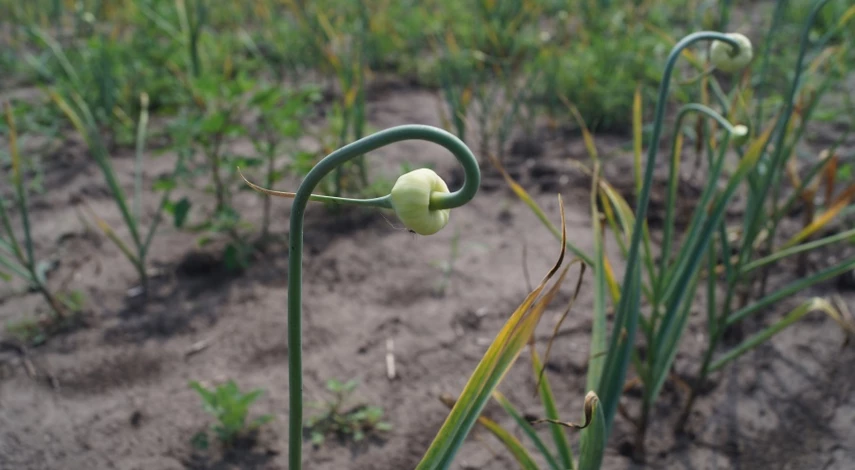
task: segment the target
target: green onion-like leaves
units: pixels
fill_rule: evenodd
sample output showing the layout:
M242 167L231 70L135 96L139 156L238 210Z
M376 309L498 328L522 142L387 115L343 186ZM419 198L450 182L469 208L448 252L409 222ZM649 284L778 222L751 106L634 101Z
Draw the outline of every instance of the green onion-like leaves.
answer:
M478 423L483 426L501 442L509 451L523 470L537 470L539 468L531 455L521 442L508 431L492 420L481 415L478 419ZM441 396L441 400L450 407L454 407L455 401L451 396Z
M58 92L52 89L50 96L85 140L101 172L125 224L130 234L130 243L120 238L114 229L104 220L87 207L90 216L102 231L134 266L139 275L143 288L147 287L146 257L165 210L173 206L168 201L174 185L169 185L162 194L157 211L146 232L143 234L141 209L143 160L148 120L148 95L141 95L141 109L136 135L137 139L135 157L134 192L133 209L130 205L127 196L116 175L106 145L88 104L79 96L73 93L71 102ZM190 203L183 201L178 203L178 210L175 214L176 225L183 223ZM184 155L179 155L171 181L183 166Z
M498 391L494 391L493 397L512 418L523 431L531 442L544 458L551 469L560 469L557 458L552 453L538 435L534 427L520 413L510 402L507 398Z
M605 419L599 399L594 392L589 392L585 401L586 426L582 432L580 447L580 455L578 465L578 470L599 470L602 463L606 440L607 436Z
M534 348L531 348L532 362L535 376L539 380L538 391L543 406L546 419L550 424L550 430L563 468L574 468L572 451L562 426L558 421L559 415L550 384L545 373L542 374L544 367Z
M23 248L15 233L4 200L0 200L0 223L4 232L0 238L0 267L4 268L0 273L0 278L9 279L13 274L24 280L39 291L47 302L55 315L60 318L66 316L66 310L56 299L49 289L41 265L35 257L33 240L30 228L29 208L26 188L18 145L18 136L12 109L8 103L4 103L5 117L9 132L10 153L12 166L11 181L14 191L12 196L20 215L23 232Z

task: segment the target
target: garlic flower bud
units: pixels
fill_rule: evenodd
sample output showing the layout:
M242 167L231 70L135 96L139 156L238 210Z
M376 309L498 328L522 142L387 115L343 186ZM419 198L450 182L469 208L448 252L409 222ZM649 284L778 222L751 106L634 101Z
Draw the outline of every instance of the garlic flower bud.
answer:
M392 205L398 217L408 229L422 235L430 235L436 233L444 227L449 221L450 209L434 210L429 209L431 193L436 192L449 193L448 186L433 170L422 168L407 173L399 177L391 191L390 195Z
M751 61L753 57L752 45L749 39L744 35L737 33L730 33L726 35L735 41L740 45L738 51L728 43L721 41L713 41L710 50L710 59L714 66L723 71L732 73L740 70L747 66Z

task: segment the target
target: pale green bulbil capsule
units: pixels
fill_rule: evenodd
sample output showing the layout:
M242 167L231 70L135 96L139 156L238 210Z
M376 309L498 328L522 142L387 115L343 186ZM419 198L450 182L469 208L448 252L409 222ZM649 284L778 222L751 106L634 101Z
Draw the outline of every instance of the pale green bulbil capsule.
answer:
M747 66L751 61L753 57L753 51L751 41L745 36L738 33L729 33L728 36L739 44L739 49L738 54L730 44L722 41L713 41L710 50L710 59L714 66L723 71L732 73L740 70Z
M737 146L745 144L748 140L749 136L749 130L747 126L741 124L734 126L732 134L733 142Z
M423 168L405 174L399 177L391 191L391 203L398 217L408 229L422 235L430 235L438 232L448 223L451 209L439 210L431 210L429 206L431 193L436 192L448 193L449 189L444 181L433 171L429 169Z

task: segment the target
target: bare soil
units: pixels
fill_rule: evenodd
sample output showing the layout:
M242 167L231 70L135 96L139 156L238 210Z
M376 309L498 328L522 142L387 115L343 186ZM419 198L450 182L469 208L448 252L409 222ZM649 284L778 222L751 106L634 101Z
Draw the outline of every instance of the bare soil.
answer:
M284 243L273 246L239 276L223 272L210 253L195 248L195 237L166 226L154 243L151 263L157 270L151 298L144 304L126 295L137 283L133 269L110 242L82 223L72 204L82 197L116 228L121 220L94 163L79 140L71 137L47 161L47 193L33 198L37 251L60 262L50 278L86 293L91 311L86 324L27 351L6 344L0 352L0 470L69 469L287 469L288 386L286 324L287 249ZM406 469L415 467L448 412L437 396L458 393L499 328L528 291L527 278L536 283L556 258L559 244L526 207L504 189L484 189L471 204L454 211L448 228L433 237L420 237L394 227L378 212L354 210L336 218L320 207L311 207L305 235L304 306L305 400L324 399L327 379L359 379L358 400L382 406L394 430L355 445L331 440L319 448L305 444L306 469ZM635 465L628 456L633 426L619 416L606 460L605 469L851 469L855 464L855 354L834 322L818 315L791 328L714 377L714 388L699 399L686 436L675 437L672 428L685 394L671 383L661 397L648 437L648 463ZM565 198L569 238L584 249L592 248L587 179L567 162L587 158L581 138L548 132L535 138L543 144L539 155L529 154L523 144L509 157L517 173L551 217L558 222L557 191ZM260 387L266 391L252 412L276 416L251 444L230 452L194 450L190 438L211 423L189 381L216 383L232 378L244 389ZM581 416L592 303L589 278L577 304L562 328L547 369L565 419ZM400 87L374 93L369 105L371 125L378 129L405 123L440 124L435 93ZM431 164L452 181L456 164L441 148L408 141L371 154L372 172L396 178L400 163ZM477 427L454 462L455 469L517 469L500 444ZM526 353L500 389L527 414L540 415ZM39 296L19 293L14 284L0 290L0 322L25 319L41 309ZM679 374L693 375L705 341L700 310L685 336L676 365ZM782 303L745 327L749 332L793 307L808 294L839 294L854 312L855 295L829 283ZM570 282L543 322L538 338L541 350L573 287ZM445 293L436 290L457 232L460 246ZM237 199L250 220L261 220L261 201L248 192ZM275 200L275 233L286 234L289 202ZM171 154L150 160L146 182L171 169ZM618 153L628 137L599 136L602 153ZM393 340L398 377L390 381L386 374L387 340ZM132 159L122 153L116 160L118 174L131 175ZM772 282L786 282L795 278L792 267L784 265ZM627 160L617 158L605 171L622 174ZM200 190L187 192L200 205L211 199ZM491 407L488 415L513 428L506 416ZM499 187L495 175L487 173L484 188ZM639 399L628 394L624 405L633 410ZM281 189L295 189L298 181L290 180ZM145 206L151 211L156 198L148 196Z

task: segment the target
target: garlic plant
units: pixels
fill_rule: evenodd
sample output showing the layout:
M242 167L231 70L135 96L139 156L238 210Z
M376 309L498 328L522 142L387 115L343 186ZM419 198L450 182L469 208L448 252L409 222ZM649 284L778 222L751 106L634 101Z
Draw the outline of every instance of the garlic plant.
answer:
M690 281L699 268L701 258L711 243L711 227L715 227L723 215L726 203L753 163L753 159L744 159L728 186L706 214L694 221L698 227L684 242L674 266L666 270L675 274L667 276L667 282L658 282L657 278L666 277L663 263L658 274L646 254L645 225L655 166L658 154L658 143L662 134L667 100L672 75L677 61L685 49L700 41L715 41L740 53L744 46L735 36L711 31L701 31L687 35L674 45L666 61L653 119L653 126L637 199L626 261L626 268L615 310L611 335L607 342L607 352L596 391L602 403L606 424L606 436L610 433L620 398L622 394L640 320L650 348L657 353L648 355L649 366L647 371L640 374L644 391L641 426L645 428L651 404L655 401L675 357L678 340L685 326L685 309L681 308L690 289ZM719 122L725 128L727 140L734 135L741 138L746 129L738 129L717 113L703 105L691 104L683 107L680 116L690 111L702 113ZM641 317L642 291L651 294L655 318L648 320ZM716 161L711 182L722 166L727 146L725 142ZM642 264L652 280L653 293L643 288ZM701 208L713 202L713 191L709 190L704 196ZM672 171L668 191L673 194L676 186L676 173ZM673 212L666 216L666 228L673 223ZM640 429L639 434L643 440L644 431ZM601 298L600 305L606 304Z
M408 229L423 235L431 235L442 229L448 223L450 210L464 205L475 196L480 185L480 170L476 159L469 148L457 137L439 128L421 125L403 125L377 132L338 149L321 160L306 176L296 193L275 191L247 182L253 189L270 195L294 199L290 219L288 294L289 401L289 469L301 469L303 399L302 394L302 342L301 309L303 224L306 205L312 200L393 209ZM432 142L448 149L463 166L465 177L463 187L451 193L444 181L433 170L423 169L415 170L400 177L389 195L371 199L355 199L311 194L324 177L344 163L381 147L405 140L420 140Z

